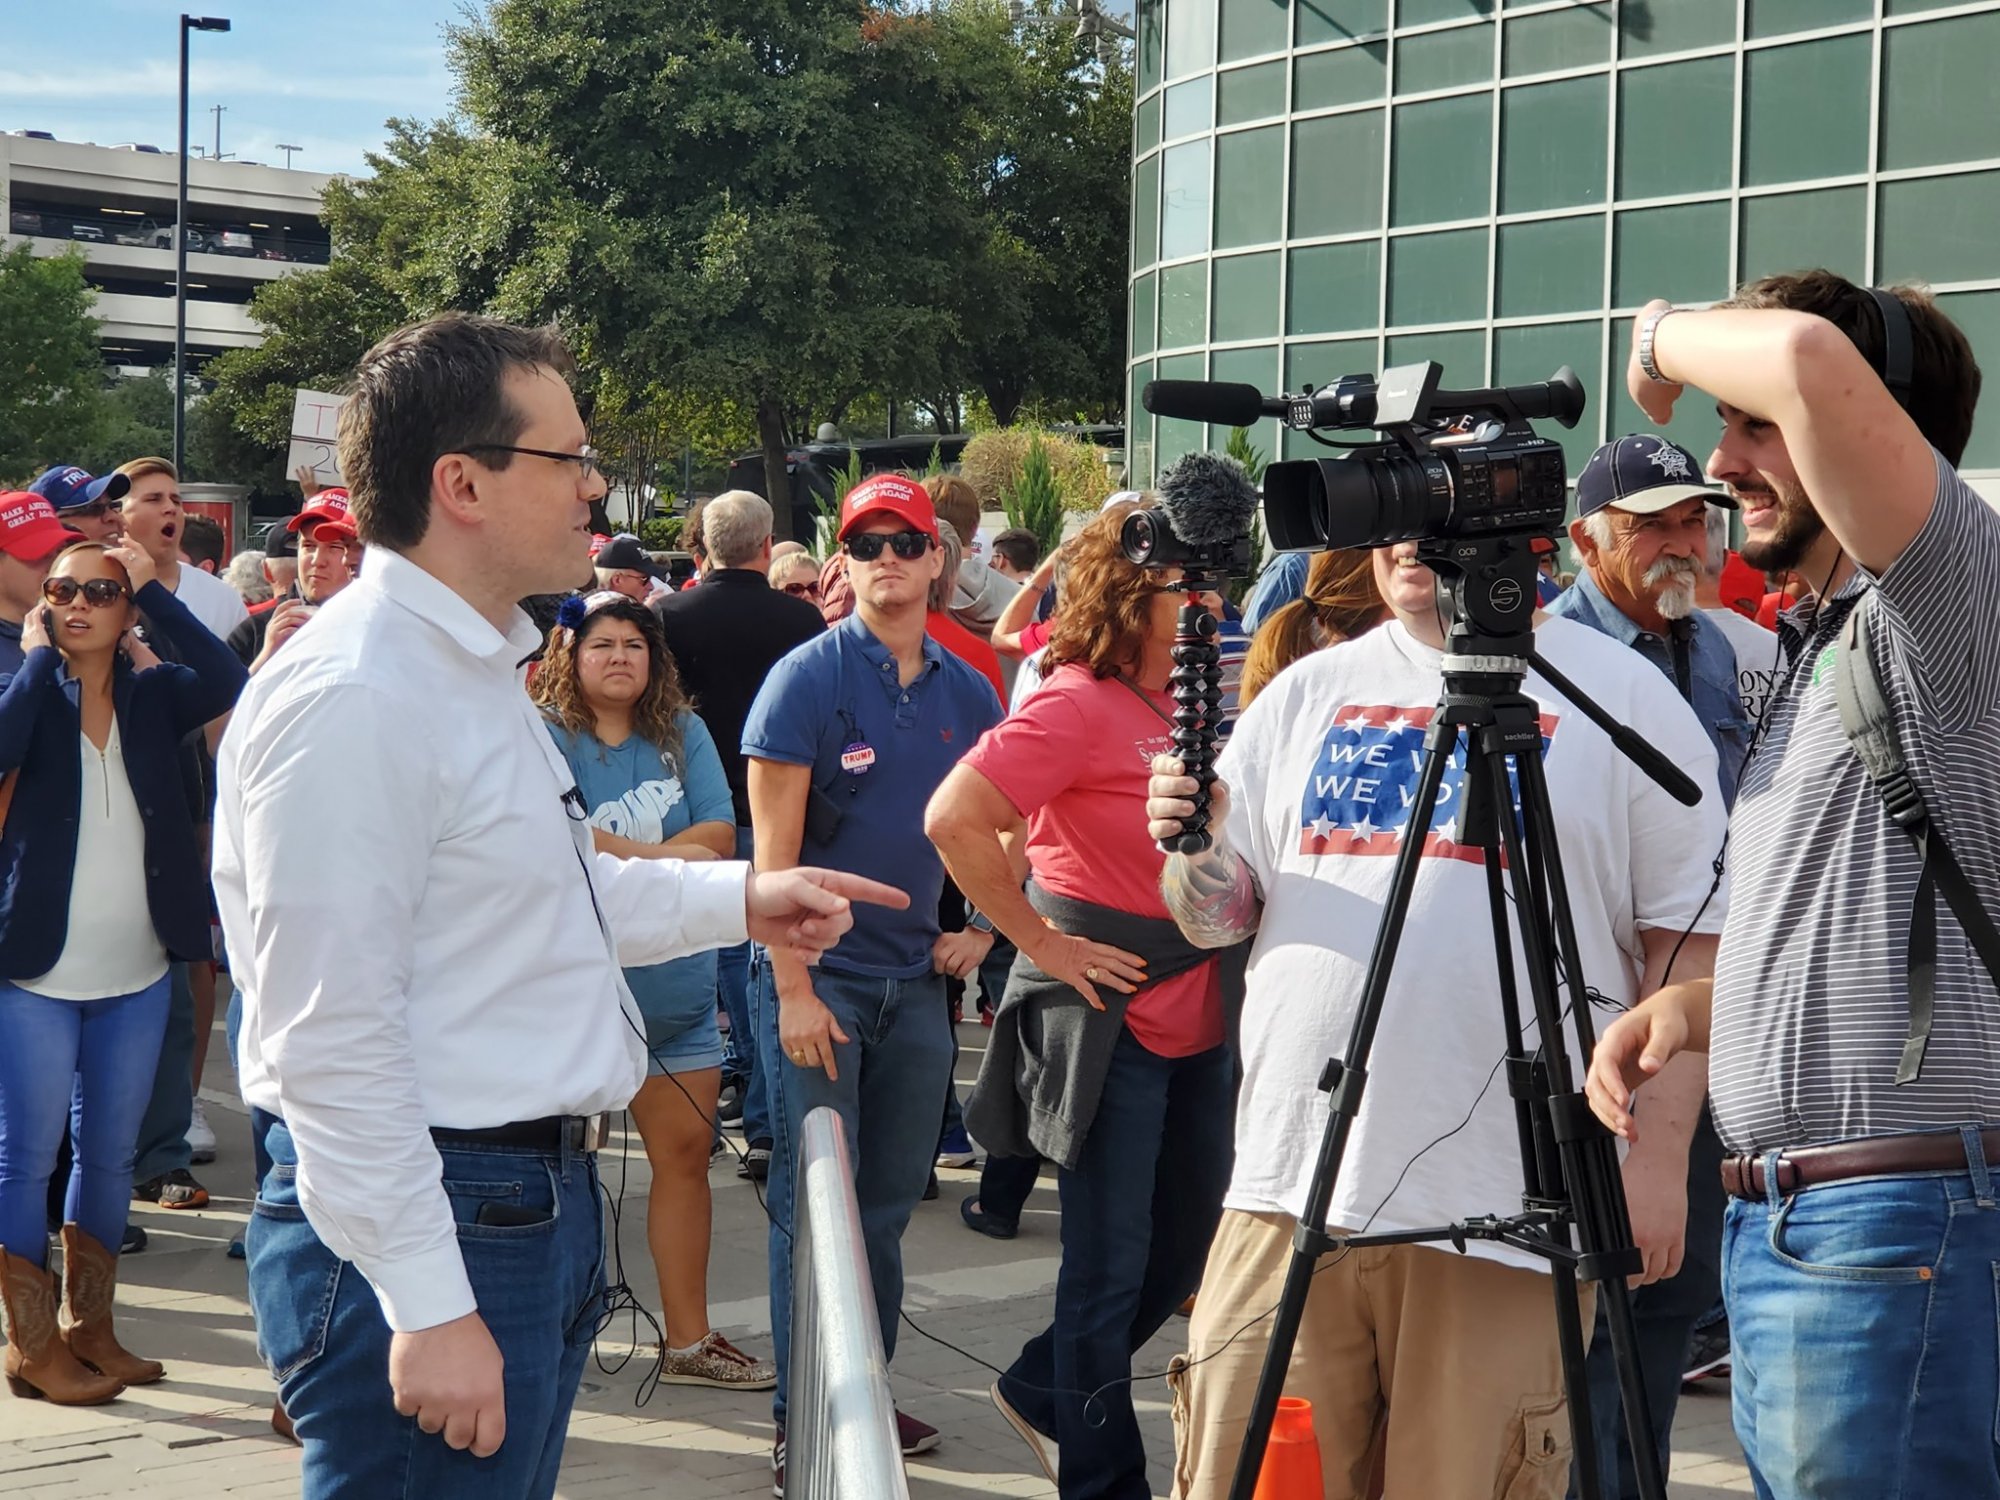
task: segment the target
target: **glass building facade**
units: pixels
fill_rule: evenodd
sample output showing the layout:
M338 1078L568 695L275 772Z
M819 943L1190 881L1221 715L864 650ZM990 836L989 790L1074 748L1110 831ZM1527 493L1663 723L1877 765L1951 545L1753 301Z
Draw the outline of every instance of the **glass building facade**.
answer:
M2000 487L2000 0L1139 0L1131 246L1128 440L1132 483L1142 484L1190 448L1222 445L1227 432L1146 415L1137 393L1153 377L1247 381L1273 394L1424 357L1441 362L1448 387L1535 380L1571 364L1591 397L1582 424L1565 438L1572 473L1605 436L1648 426L1622 389L1631 315L1654 295L1693 305L1722 298L1744 279L1821 264L1864 283L1929 282L1992 371L1965 467L1990 495ZM1684 401L1669 433L1706 458L1718 425L1706 400ZM1265 456L1303 457L1316 446L1267 422L1256 436Z

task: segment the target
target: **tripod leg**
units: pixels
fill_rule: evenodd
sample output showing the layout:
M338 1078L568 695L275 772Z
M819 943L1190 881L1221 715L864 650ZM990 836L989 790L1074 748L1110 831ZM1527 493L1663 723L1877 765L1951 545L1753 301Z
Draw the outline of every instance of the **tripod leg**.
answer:
M1329 1112L1306 1203L1294 1237L1294 1246L1230 1491L1230 1500L1252 1500L1318 1261L1327 1248L1325 1222L1351 1128L1358 1113L1367 1075L1367 1064L1446 767L1455 747L1457 727L1439 718L1427 736L1425 760L1394 872L1343 1059L1330 1062L1321 1086L1329 1093Z

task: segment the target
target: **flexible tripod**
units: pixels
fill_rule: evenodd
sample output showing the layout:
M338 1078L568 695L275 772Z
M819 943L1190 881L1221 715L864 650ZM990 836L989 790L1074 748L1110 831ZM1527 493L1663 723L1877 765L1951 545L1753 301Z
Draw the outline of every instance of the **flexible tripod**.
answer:
M1601 1487L1585 1370L1586 1342L1577 1297L1578 1283L1595 1283L1605 1309L1638 1484L1644 1500L1667 1497L1639 1365L1628 1277L1643 1268L1632 1238L1614 1139L1591 1112L1572 1075L1557 979L1558 958L1580 1056L1589 1058L1595 1039L1543 762L1539 705L1521 690L1529 666L1677 799L1692 806L1701 791L1633 732L1614 721L1533 650L1533 559L1525 536L1467 542L1423 541L1418 556L1436 571L1452 612L1439 705L1426 736L1424 765L1344 1056L1329 1062L1320 1080L1330 1110L1232 1487L1230 1500L1252 1500L1317 1263L1324 1254L1371 1246L1493 1240L1548 1260L1581 1496L1599 1500ZM1509 1094L1514 1100L1524 1185L1522 1213L1471 1219L1443 1227L1377 1234L1329 1235L1325 1221L1367 1080L1367 1065L1443 778L1462 731L1467 747L1459 843L1483 848L1489 911L1497 954ZM1510 884L1539 1042L1531 1054L1524 1040L1507 908Z
M1199 598L1219 581L1190 566L1172 587L1184 594L1177 615L1169 687L1176 704L1172 742L1187 774L1197 782L1192 814L1182 822L1182 832L1160 846L1167 852L1195 854L1207 849L1213 841L1209 826L1210 790L1215 778L1216 739L1220 724L1222 693L1217 621Z

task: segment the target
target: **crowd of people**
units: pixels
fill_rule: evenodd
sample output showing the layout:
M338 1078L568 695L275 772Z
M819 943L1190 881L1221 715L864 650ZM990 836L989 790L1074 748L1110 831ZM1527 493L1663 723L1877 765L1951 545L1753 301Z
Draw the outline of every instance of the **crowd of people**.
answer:
M963 1223L1003 1241L1052 1173L1062 1241L1052 1318L992 1384L994 1411L1065 1500L1150 1496L1132 1383L1141 1346L1189 1315L1173 1374L1176 1497L1227 1493L1258 1375L1328 1111L1320 1070L1344 1049L1401 851L1418 844L1406 925L1326 1231L1394 1234L1510 1207L1522 1183L1511 1101L1495 1078L1506 976L1486 922L1483 852L1459 825L1464 758L1451 762L1431 827L1409 826L1440 697L1447 623L1417 543L1274 560L1243 608L1123 553L1121 525L1158 496L1122 490L1046 557L1030 532L994 528L963 478L872 474L843 495L827 557L774 537L771 504L742 490L704 501L683 535L699 567L682 587L636 537L589 530L605 487L554 334L456 314L399 331L362 359L340 421L344 487L320 489L243 553L182 506L172 464L141 457L102 477L55 464L0 514L0 1294L13 1392L91 1404L171 1373L118 1342L112 1308L131 1201L198 1208L215 1137L196 1100L224 964L229 1051L250 1117L259 1186L243 1250L277 1426L305 1447L305 1494L549 1495L607 1282L596 1156L608 1112L628 1109L652 1170L645 1231L658 1277L660 1379L771 1395L773 1492L785 1492L799 1134L821 1106L844 1122L883 1352L898 1348L904 1230L943 1166L982 1165ZM1967 340L1923 292L1876 293L1816 272L1754 284L1717 310L1648 309L1635 331L1632 398L1662 425L1687 386L1716 397L1722 432L1708 460L1653 432L1615 436L1576 473L1570 576L1540 541L1542 657L1696 782L1699 803L1678 803L1537 670L1529 673L1599 1048L1573 1062L1621 1152L1650 1443L1633 1452L1606 1324L1584 1292L1598 1492L1636 1496L1646 1447L1665 1464L1682 1381L1723 1368L1761 1495L2000 1497L1994 1308L2000 997L1921 845L1891 819L1842 728L1840 652L1869 652L1932 833L1992 905L2000 814L1987 751L2000 700L2000 522L1957 476L1980 378ZM1313 1279L1286 1389L1309 1399L1329 1496L1579 1493L1547 1261L1502 1242L1341 1248ZM711 1171L728 1131L767 1209L771 1348L740 1348L710 1322ZM1209 849L1168 855L1198 792L1176 751L1175 643L1188 607L1214 615L1224 663ZM987 1044L969 1097L954 1085L963 1000L976 989ZM937 1429L898 1412L904 1454L937 1447Z

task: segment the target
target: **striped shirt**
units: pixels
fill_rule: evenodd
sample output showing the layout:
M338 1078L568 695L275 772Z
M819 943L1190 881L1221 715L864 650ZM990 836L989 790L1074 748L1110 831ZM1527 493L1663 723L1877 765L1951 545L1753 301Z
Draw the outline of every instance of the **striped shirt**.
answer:
M1730 840L1733 899L1717 962L1710 1075L1714 1121L1730 1150L1746 1152L2000 1120L2000 995L1939 893L1935 1018L1921 1076L1901 1088L1893 1082L1909 1024L1906 973L1909 920L1921 866L1914 845L1892 821L1842 731L1832 671L1842 622L1872 588L1874 657L1909 767L1934 819L1990 912L2000 907L2000 520L1939 456L1935 509L1903 554L1877 580L1861 571L1820 607L1809 599L1780 623L1788 663L1766 711L1765 737L1742 774Z

